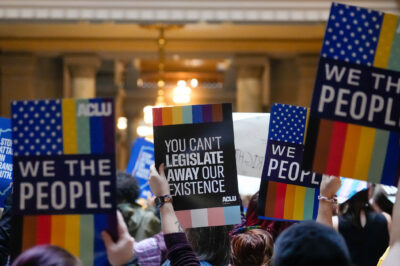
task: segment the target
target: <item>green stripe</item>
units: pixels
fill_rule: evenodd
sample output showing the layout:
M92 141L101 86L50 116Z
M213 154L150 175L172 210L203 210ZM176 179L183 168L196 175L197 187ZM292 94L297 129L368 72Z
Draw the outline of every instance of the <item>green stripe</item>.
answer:
M185 124L190 124L194 123L192 121L192 106L182 106L182 123Z
M389 131L377 129L375 139L372 156L369 168L368 179L369 182L376 183L380 183L384 166L387 147L389 139L389 136L390 132Z
M79 256L81 260L83 265L93 265L94 261L94 215L81 215L80 220L80 256Z
M387 68L392 70L399 71L400 71L400 31L399 33L397 29L399 29L400 23L399 19L398 22L394 36L391 48L389 60Z
M90 138L90 118L88 117L78 116L76 117L77 129L77 142L78 154L89 154L91 153ZM76 100L76 109L78 113L79 104L86 103L88 103L88 100L84 100L80 99L81 100Z
M313 188L306 187L306 190L304 203L303 220L312 220L313 218L314 203L315 189Z

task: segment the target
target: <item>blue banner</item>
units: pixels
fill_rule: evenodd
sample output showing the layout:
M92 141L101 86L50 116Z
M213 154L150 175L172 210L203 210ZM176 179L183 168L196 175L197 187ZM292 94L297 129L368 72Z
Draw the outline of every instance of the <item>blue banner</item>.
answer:
M12 140L11 127L11 123L10 119L0 117L0 207L3 208L4 206L4 202L7 197L12 190L12 174L13 170L12 161Z
M147 193L151 191L148 182L149 177L150 173L150 167L154 162L154 144L148 141L144 138L137 138L132 147L130 159L127 167L126 172L132 174L138 181L140 188L141 193L139 197L143 198L147 198Z

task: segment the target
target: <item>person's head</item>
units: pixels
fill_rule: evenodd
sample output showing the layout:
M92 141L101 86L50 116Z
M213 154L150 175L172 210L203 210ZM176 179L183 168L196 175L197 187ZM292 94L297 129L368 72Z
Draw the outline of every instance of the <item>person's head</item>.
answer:
M385 212L391 215L392 215L393 205L394 205L388 198L388 196L384 189L379 185L375 185L374 190L373 188L372 202L372 206L375 211L380 212Z
M251 265L270 266L272 265L273 244L273 240L271 235L268 231L261 229L251 229L241 233L237 234L232 237L231 244L231 261L232 265L237 266Z
M12 264L12 266L82 266L81 262L71 254L67 251L57 246L49 245L40 245L29 249L24 252L17 257Z
M277 239L274 250L273 261L273 266L318 266L322 265L327 266L335 266L339 265L344 266L351 266L351 261L350 256L345 242L342 236L338 234L335 230L322 224L312 221L307 221L296 224L285 230Z
M118 172L117 173L117 203L130 202L132 203L136 201L140 194L140 189L137 180L131 175L125 172L120 171Z
M355 194L349 199L340 205L339 210L340 215L347 216L352 222L355 226L359 226L361 227L360 217L361 211L368 213L372 211L373 211L373 209L370 204L369 201L369 194L368 189L365 189L360 191Z
M218 226L214 227L209 227L191 228L185 229L185 233L189 242L192 246L199 259L200 260L204 260L214 265L225 265L229 263L230 255L230 239L229 232L234 228L231 226Z

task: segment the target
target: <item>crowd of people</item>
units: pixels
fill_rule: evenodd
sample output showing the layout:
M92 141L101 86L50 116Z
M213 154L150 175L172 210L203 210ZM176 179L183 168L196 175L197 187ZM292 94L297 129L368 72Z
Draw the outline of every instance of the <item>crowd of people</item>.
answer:
M108 259L111 265L228 265L298 266L329 265L358 266L381 265L387 266L400 265L400 190L398 190L394 206L387 198L384 192L375 185L360 191L338 206L334 196L342 184L340 178L323 176L320 188L320 200L317 221L288 222L260 220L257 215L258 192L251 197L241 224L236 226L221 226L183 229L180 225L171 202L166 201L160 208L155 209L150 199L146 210L136 203L140 192L136 179L125 173L117 173L118 223L118 239L115 243L107 232L102 232L102 237L107 250ZM79 260L58 246L35 246L21 254L12 264L13 266L32 265L82 265ZM155 197L169 195L169 188L164 171L165 166L161 165L158 172L152 165L149 183ZM0 231L4 221L0 221Z

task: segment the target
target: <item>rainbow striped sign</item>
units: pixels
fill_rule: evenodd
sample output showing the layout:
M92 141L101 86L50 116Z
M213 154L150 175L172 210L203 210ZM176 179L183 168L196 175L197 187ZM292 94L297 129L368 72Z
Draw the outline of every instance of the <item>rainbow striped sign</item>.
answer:
M105 248L100 233L106 229L116 239L115 172L115 131L114 104L111 99L92 99L82 100L62 99L64 100L18 101L12 103L12 114L14 157L14 185L12 237L12 258L34 245L50 244L60 246L81 259L84 265L108 265Z
M375 183L380 183L388 185L396 185L400 174L400 150L399 146L400 118L400 72L400 34L398 30L400 25L399 17L394 15L357 7L333 3L323 44L311 107L310 122L308 126L303 167L318 173L353 178Z
M266 156L261 181L258 208L258 212L263 219L287 220L295 221L315 219L317 215L319 202L318 200L319 190L319 186L322 176L311 172L302 171L301 164L303 154L305 131L308 119L308 108L281 104L274 104L271 109L270 123L268 137Z
M265 219L286 220L295 221L316 219L318 212L319 200L318 202L319 189L295 185L293 185L271 181L267 181L263 183L265 190L265 204L263 204L262 216L259 217Z
M212 105L204 105L182 106L169 107L159 108L153 108L153 126L164 126L171 125L190 124L194 124L212 122L223 122L224 116L221 104L214 104Z
M231 104L215 104L211 105L200 105L153 108L154 143L156 165L165 164L167 179L169 183L175 211L181 226L185 228L215 226L237 224L241 222L236 167Z

